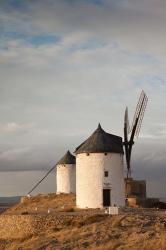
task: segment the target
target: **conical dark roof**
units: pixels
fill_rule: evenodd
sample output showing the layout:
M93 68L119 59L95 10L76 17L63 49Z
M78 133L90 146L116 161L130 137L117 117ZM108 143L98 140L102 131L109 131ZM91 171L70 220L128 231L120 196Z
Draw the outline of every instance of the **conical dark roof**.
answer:
M68 150L66 154L58 161L57 165L60 164L75 164L76 160L75 161L75 156L72 155L69 150Z
M76 154L83 153L94 153L109 152L120 153L124 153L123 151L123 147L122 138L118 136L111 134L105 132L102 128L100 124L99 123L98 127L89 138L76 148L75 152Z

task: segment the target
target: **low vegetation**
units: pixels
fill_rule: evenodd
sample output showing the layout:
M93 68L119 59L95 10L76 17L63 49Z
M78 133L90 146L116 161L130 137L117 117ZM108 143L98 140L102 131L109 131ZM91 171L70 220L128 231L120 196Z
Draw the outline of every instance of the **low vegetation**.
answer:
M22 198L20 203L12 207L6 211L6 214L18 214L27 213L31 214L36 213L47 213L49 209L50 212L57 212L74 211L75 209L76 199L74 194L69 194L71 195L65 194L63 194L57 195L53 193L51 193L46 195L44 194L40 194L36 196L26 197L24 197Z
M16 240L8 239L9 240L0 239L0 249L9 250L13 250L17 249L22 250L65 250L76 250L80 249L97 250L125 249L140 250L147 250L166 249L166 214L164 211L139 209L134 212L134 210L126 212L120 215L111 216L107 214L92 213L89 209L84 217L85 211L79 210L79 215L76 211L77 216L74 215L75 211L75 195L56 195L52 194L45 196L41 195L37 196L17 205L5 212L9 214L26 212L29 213L33 213L35 208L38 207L39 211L50 208L54 209L53 214L59 213L72 214L69 218L62 223L60 227L52 225L45 230L37 234L31 235L27 237L21 237L21 231L20 234L20 238ZM63 215L60 217L63 222Z

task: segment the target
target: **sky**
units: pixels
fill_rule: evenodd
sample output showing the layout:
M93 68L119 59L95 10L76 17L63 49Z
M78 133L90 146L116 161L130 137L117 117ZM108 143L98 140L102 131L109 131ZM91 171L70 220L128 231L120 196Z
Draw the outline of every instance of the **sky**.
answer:
M135 142L132 157L132 174L134 178L147 180L147 188L148 196L165 197L166 179L166 104L165 100L166 94L166 14L166 1L161 0L22 0L0 0L0 7L0 148L0 170L1 196L20 195L26 194L37 181L65 154L68 149L72 152L96 129L99 121L105 131L118 135L123 137L123 122L125 109L128 105L130 122L131 124L140 91L144 89L149 99L139 138ZM35 192L55 192L55 172Z

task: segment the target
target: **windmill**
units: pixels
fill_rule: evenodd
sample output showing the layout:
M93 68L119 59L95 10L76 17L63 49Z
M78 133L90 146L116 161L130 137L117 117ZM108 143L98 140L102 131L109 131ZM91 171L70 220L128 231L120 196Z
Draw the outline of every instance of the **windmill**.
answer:
M132 149L135 139L137 139L138 138L142 123L144 115L148 100L146 93L142 90L136 108L132 124L131 128L130 129L128 114L128 108L126 107L124 119L124 146L126 159L127 169L127 179L130 178L131 178L131 157Z

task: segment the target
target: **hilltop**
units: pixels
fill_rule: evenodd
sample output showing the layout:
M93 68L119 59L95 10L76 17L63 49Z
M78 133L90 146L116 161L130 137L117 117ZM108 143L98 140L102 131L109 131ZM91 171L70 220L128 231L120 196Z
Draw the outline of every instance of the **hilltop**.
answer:
M164 211L148 209L127 210L120 215L112 216L103 213L99 210L80 210L75 208L75 195L60 195L50 194L48 195L37 195L39 196L24 199L23 202L16 205L0 216L0 249L5 250L13 249L52 250L69 250L86 249L90 250L131 249L133 250L166 249L166 215ZM49 214L47 214L48 208L52 209Z
M49 193L51 194L39 194L33 197L22 197L21 202L12 207L6 211L6 214L13 214L30 213L28 214L37 213L47 213L48 209L50 209L52 213L53 212L67 211L71 210L75 208L76 198L74 194L67 195L69 194L63 194L57 195L53 193Z

